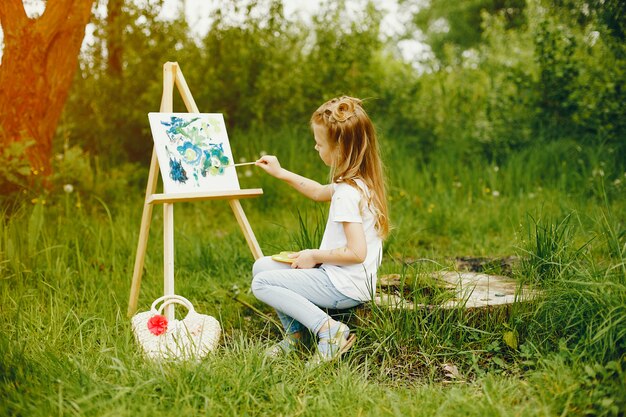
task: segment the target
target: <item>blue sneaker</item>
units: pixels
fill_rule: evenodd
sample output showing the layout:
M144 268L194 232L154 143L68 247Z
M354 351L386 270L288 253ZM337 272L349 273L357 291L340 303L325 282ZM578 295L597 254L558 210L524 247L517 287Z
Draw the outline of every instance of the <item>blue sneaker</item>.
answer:
M301 337L297 337L292 334L288 334L279 342L271 346L264 352L267 357L275 358L293 353L298 349L298 347L302 342Z
M313 356L307 364L309 366L317 365L324 362L328 362L337 359L351 348L356 339L356 335L350 334L350 330L348 326L342 323L341 323L325 332L321 332L316 353Z

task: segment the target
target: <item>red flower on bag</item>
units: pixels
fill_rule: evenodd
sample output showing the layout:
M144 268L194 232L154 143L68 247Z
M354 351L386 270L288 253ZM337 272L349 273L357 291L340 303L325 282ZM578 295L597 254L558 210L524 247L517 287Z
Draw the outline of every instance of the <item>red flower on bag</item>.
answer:
M162 334L166 332L167 328L168 322L166 317L162 315L154 315L147 321L147 326L150 332L157 336Z

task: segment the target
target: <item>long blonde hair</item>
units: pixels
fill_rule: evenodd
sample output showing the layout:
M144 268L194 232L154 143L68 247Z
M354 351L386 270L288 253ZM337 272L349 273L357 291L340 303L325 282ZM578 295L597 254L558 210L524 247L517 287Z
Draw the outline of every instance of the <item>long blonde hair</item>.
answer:
M369 197L366 201L376 216L376 230L383 239L387 237L390 227L386 195L386 189L383 164L380 157L378 141L376 131L369 117L363 108L361 99L346 96L342 96L328 101L319 107L313 114L311 118L311 125L319 125L325 127L329 144L334 151L335 158L331 171L331 182L345 182L361 190L354 180L361 178L369 189Z

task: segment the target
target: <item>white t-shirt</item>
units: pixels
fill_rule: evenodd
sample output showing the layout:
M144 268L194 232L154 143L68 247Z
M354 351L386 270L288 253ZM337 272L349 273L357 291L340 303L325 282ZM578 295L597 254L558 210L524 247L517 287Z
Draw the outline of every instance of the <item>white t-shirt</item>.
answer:
M361 264L341 266L324 263L320 267L326 271L333 285L343 294L353 299L363 301L371 300L376 290L377 269L382 259L382 240L375 228L376 218L359 190L346 183L334 183L332 196L327 223L321 243L320 249L327 250L346 246L347 240L343 228L343 222L356 223L362 223L367 245L367 253L365 261ZM357 183L365 195L369 196L369 191L363 180L357 179Z

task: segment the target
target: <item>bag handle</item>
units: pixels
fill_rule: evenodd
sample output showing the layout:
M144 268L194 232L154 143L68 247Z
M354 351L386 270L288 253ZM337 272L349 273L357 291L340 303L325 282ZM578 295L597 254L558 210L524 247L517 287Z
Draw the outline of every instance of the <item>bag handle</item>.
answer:
M195 311L194 307L190 301L184 297L174 294L165 295L156 299L151 306L151 312L154 314L161 314L163 310L166 306L174 303L179 304L185 306L189 310L188 314ZM158 309L157 308L157 304L162 303Z

